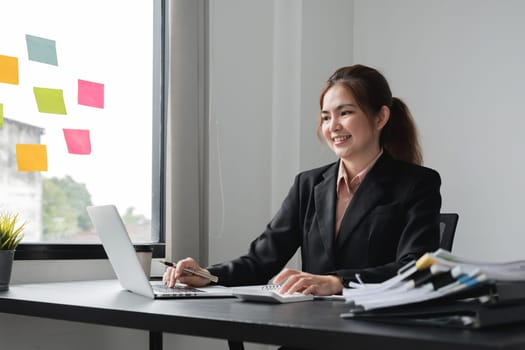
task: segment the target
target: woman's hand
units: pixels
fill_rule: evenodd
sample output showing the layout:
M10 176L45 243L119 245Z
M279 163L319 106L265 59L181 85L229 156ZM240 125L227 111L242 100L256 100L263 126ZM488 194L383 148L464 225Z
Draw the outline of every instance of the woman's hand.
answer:
M282 284L279 290L280 293L290 293L299 292L305 294L321 295L319 296L338 294L344 289L340 279L336 276L330 275L316 275L300 271L293 269L285 268L274 278L273 282L276 284Z
M190 274L184 271L185 268L190 269L196 271L200 271L209 274L209 271L200 267L196 261L192 258L188 257L177 262L175 267L168 267L165 272L163 276L163 282L166 286L173 287L177 281L193 286L198 287L202 287L209 284L211 282L204 278Z

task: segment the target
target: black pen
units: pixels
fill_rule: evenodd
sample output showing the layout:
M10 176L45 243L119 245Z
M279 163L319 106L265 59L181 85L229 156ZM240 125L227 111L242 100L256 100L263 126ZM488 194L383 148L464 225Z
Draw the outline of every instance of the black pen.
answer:
M210 274L198 271L188 268L183 268L184 272L206 279L212 282L217 283L218 281L218 277ZM158 261L166 266L175 267L176 267L176 263L170 262L162 259Z

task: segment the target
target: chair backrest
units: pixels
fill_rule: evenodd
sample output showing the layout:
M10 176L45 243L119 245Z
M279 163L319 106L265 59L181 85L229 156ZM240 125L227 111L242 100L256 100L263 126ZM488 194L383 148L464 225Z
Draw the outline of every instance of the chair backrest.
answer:
M452 247L459 216L457 213L440 213L440 248L450 251L452 250Z

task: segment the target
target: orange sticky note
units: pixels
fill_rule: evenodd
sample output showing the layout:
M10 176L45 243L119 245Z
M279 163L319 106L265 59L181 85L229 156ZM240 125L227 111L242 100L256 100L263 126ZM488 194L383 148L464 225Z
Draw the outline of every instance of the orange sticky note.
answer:
M104 84L82 80L78 78L78 104L88 106L100 108L104 108Z
M89 130L77 129L63 129L63 131L69 153L74 154L91 154L90 132Z
M0 83L4 83L18 85L19 83L19 77L18 58L9 56L0 55Z
M46 145L36 144L16 144L16 156L18 168L19 171L27 171L31 172L36 171L48 171L47 153L47 149Z

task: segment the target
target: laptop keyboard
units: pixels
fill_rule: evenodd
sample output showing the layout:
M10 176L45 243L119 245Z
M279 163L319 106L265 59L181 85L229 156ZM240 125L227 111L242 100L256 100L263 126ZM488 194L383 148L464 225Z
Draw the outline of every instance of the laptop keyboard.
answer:
M171 288L165 285L160 284L156 284L152 286L155 292L159 292L163 294L175 295L186 296L190 296L195 295L201 293L203 293L203 291L192 287L186 286L175 286Z

